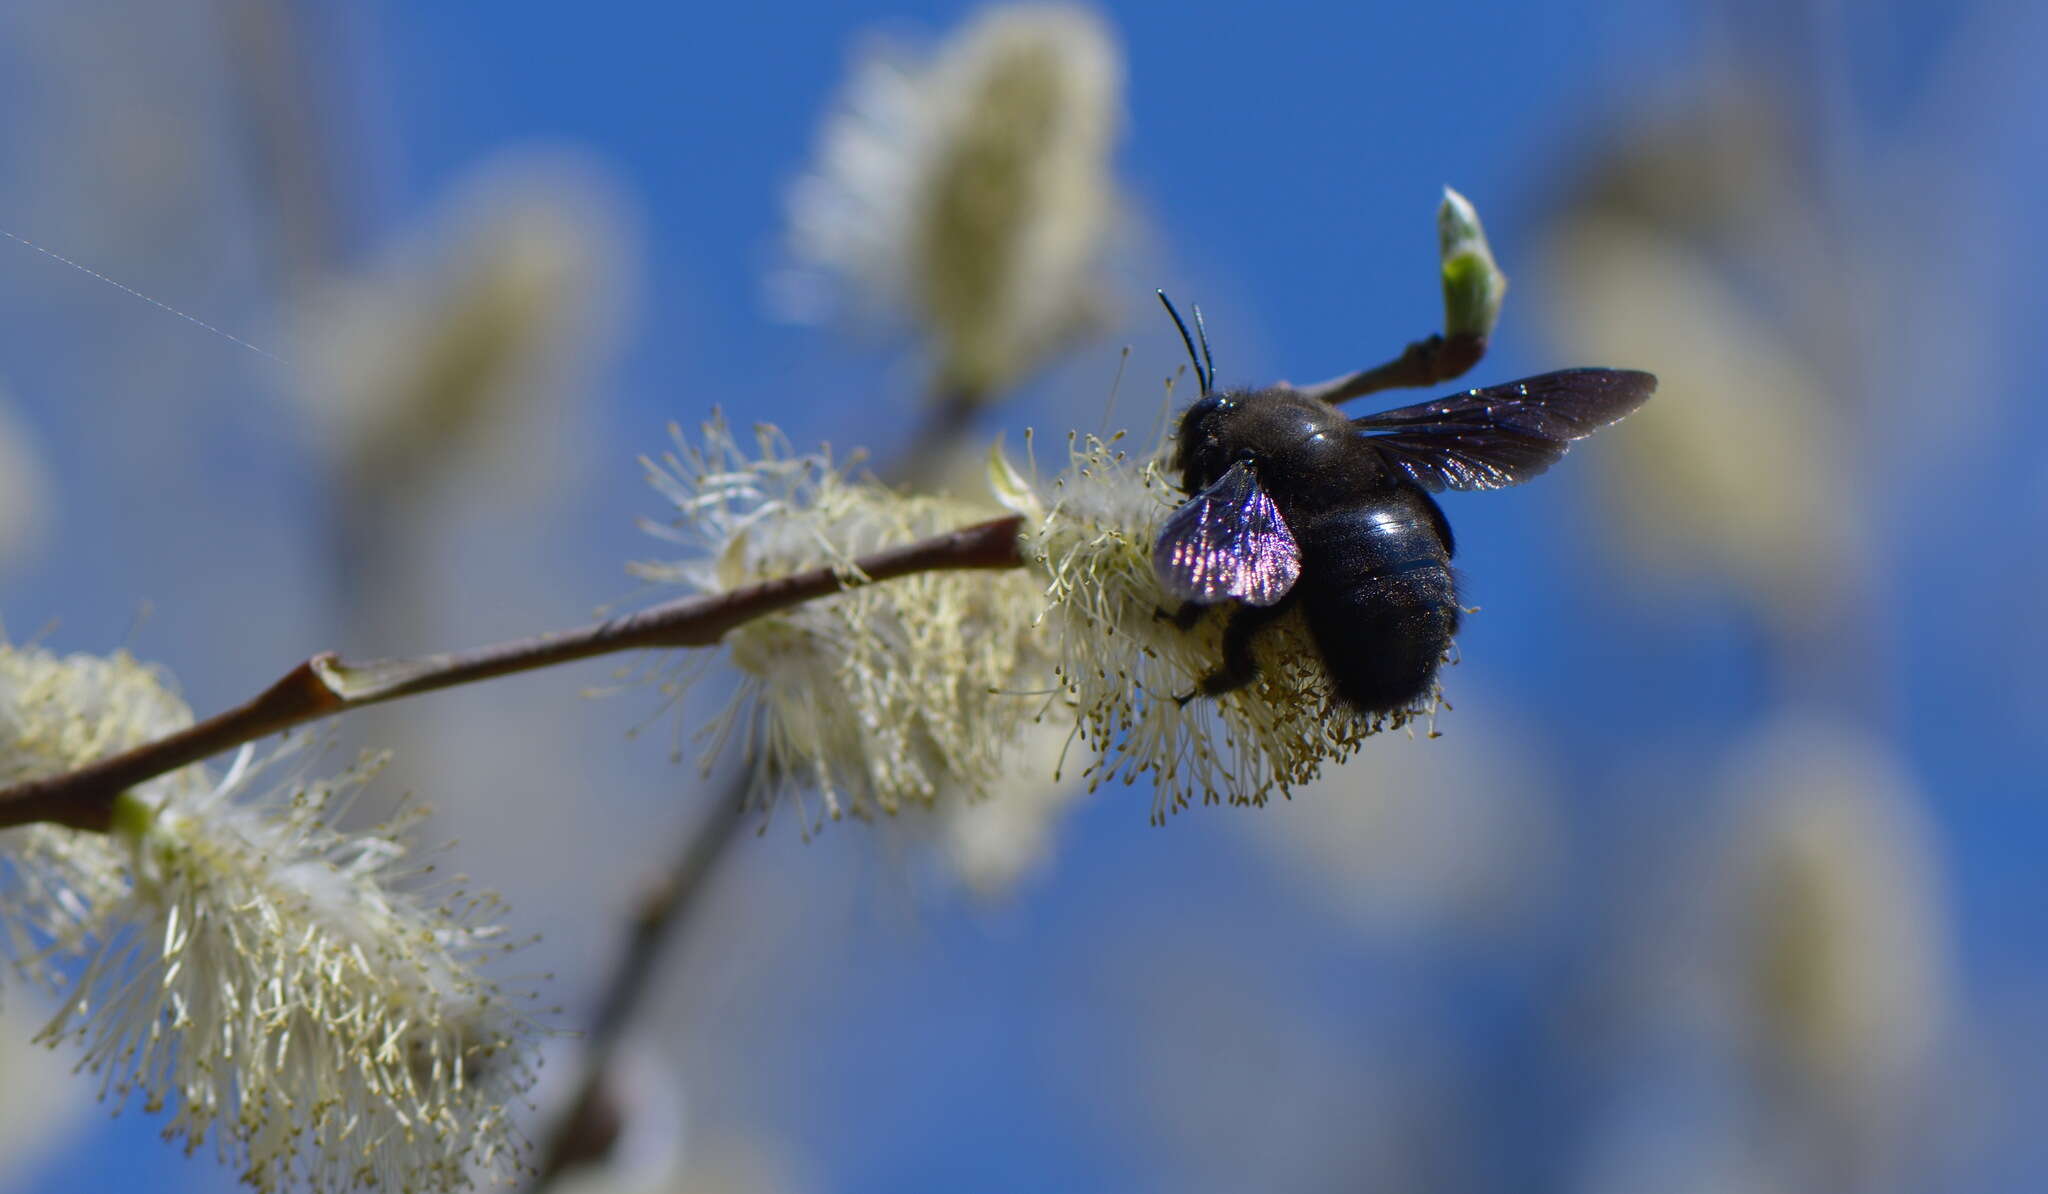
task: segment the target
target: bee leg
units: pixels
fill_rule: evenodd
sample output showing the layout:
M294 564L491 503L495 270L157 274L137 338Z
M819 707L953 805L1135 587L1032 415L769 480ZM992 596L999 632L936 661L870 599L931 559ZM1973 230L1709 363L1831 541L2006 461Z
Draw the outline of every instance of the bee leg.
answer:
M1283 602L1273 606L1240 605L1233 610L1224 632L1222 665L1202 679L1198 689L1201 695L1218 696L1243 688L1256 678L1257 666L1252 654L1252 643L1257 632L1281 616L1290 603ZM1191 693L1182 703L1196 695Z
M1192 629L1210 607L1193 601L1187 601L1180 604L1177 610L1170 613L1163 607L1155 607L1154 619L1170 621L1179 630L1184 632Z

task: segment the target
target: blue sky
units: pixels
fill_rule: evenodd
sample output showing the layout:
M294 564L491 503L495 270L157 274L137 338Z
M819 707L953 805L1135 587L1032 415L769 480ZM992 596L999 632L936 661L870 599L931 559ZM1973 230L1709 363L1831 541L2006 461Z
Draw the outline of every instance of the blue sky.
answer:
M1535 258L1576 173L1631 122L1683 105L1731 57L1777 73L1809 120L1794 132L1816 173L1835 189L1827 217L1851 248L1872 235L1909 260L1936 262L1912 324L1862 328L1848 349L1880 425L1843 429L1860 451L1855 490L1877 529L1865 691L1841 700L1853 720L1898 751L1921 796L1946 896L1960 1018L2012 1023L2019 1048L2037 1049L2048 985L2048 637L2037 624L2048 575L2038 320L2027 264L2040 259L2044 96L2007 57L2039 44L2040 18L2019 7L1887 4L1853 18L1786 19L1799 36L1760 50L1763 14L1614 2L1374 6L1123 3L1107 11L1129 57L1120 174L1134 200L1131 244L1145 277L1122 302L1127 321L987 423L1063 431L1132 345L1133 378L1162 376L1178 364L1178 342L1149 305L1149 286L1201 302L1229 381L1309 380L1356 368L1435 328L1433 210L1447 182L1474 199L1515 288L1479 382L1591 362L1658 369L1657 360L1574 361L1552 336ZM1560 1025L1613 943L1639 875L1716 812L1709 771L1779 697L1767 630L1709 577L1674 602L1645 601L1611 543L1578 455L1529 490L1446 502L1480 614L1462 637L1452 701L1468 687L1481 725L1515 725L1556 796L1572 874L1555 905L1500 955L1472 943L1364 941L1246 840L1253 815L1200 809L1154 831L1141 792L1100 792L1083 806L1052 868L996 914L889 870L894 850L846 825L819 842L764 841L731 882L759 894L779 871L807 867L806 888L849 886L827 912L792 915L780 945L719 936L689 963L711 973L710 992L682 995L674 1037L726 1060L757 1052L762 1076L721 1108L718 1092L689 1087L695 1112L796 1156L806 1190L865 1191L1185 1189L1198 1150L1160 1125L1176 1107L1135 1034L1150 1019L1262 1009L1236 1056L1220 1026L1218 1076L1323 1053L1290 1096L1242 1090L1247 1126L1217 1150L1280 1188L1344 1184L1342 1169L1275 1169L1305 1114L1313 1135L1358 1131L1362 1154L1414 1152L1406 1172L1446 1189L1578 1189L1589 1124L1610 1095L1591 1090ZM615 359L583 401L580 489L534 529L533 567L576 578L561 598L570 617L628 590L602 563L646 552L632 520L652 510L632 459L713 407L775 422L796 441L857 442L905 410L905 355L767 317L761 279L778 260L782 196L864 30L934 33L953 27L966 6L304 5L353 247L366 254L428 209L482 159L551 144L588 156L616 182L636 216L630 321ZM234 700L277 653L325 646L332 622L263 612L251 632L263 659L221 653L182 631L180 604L212 590L148 571L124 539L152 517L109 491L95 455L93 391L65 362L91 353L91 324L39 353L20 333L3 337L24 416L51 444L71 513L35 568L0 573L0 608L16 636L61 617L64 649L103 649L145 600L164 609L135 641L177 668L196 706ZM253 338L276 324L266 308L261 208L210 209L217 270L165 273L167 298ZM145 1176L157 1188L214 1189L222 1176L155 1141L143 1115L96 1132L21 1189L86 1189ZM262 506L283 520L319 503L297 466L268 453L218 448L222 499ZM53 281L44 262L0 252L8 304L29 319L65 320L76 279ZM268 371L189 326L156 329L200 370L259 397ZM283 531L282 597L245 587L260 570L237 572L220 599L268 607L317 589L314 549ZM205 91L209 9L163 49L160 82ZM2042 1168L2040 1144L1962 1168L1955 1189ZM1117 958L1127 952L1195 984L1225 969L1239 976L1210 994L1138 982ZM755 948L810 989L768 997L742 976ZM1935 172L1944 204L1916 213L1887 189ZM215 413L254 444L287 437L276 415ZM1465 1154L1426 1123L1480 1124L1497 1145ZM1417 1113L1413 1136L1387 1144L1405 1100L1455 1104L1439 1121ZM158 277L148 261L92 257L123 278ZM572 963L598 964L605 930L564 949ZM520 559L516 530L477 549L488 560ZM1917 421L1953 427L1926 451L1915 450ZM674 820L655 791L624 805ZM579 932L569 913L544 914L550 934ZM633 764L639 777L664 774L651 749ZM622 728L590 715L589 742ZM734 893L708 911L751 914Z

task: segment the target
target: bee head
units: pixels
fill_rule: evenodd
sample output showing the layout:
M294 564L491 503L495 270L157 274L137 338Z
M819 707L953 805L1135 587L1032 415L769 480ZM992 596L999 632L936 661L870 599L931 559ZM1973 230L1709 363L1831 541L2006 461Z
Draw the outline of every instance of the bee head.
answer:
M1224 445L1226 427L1240 408L1241 396L1234 392L1206 393L1183 413L1175 439L1174 469L1181 475L1183 488L1190 492L1199 490L1221 475L1235 461Z

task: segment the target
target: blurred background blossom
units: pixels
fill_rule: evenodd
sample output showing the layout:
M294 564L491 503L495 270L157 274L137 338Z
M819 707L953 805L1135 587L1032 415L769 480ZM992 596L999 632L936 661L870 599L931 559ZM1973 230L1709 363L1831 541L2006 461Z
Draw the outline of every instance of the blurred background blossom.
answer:
M1734 949L1725 972L1742 976L1737 994L1758 1087L1769 1102L1773 1148L1796 1151L1783 1165L1815 1187L1923 1189L1929 1148L1940 1137L1917 1129L1948 1114L1938 1091L1948 1033L1946 912L1929 831L1921 821L1920 798L1888 749L1845 728L1792 713L1766 729L1734 762L1727 795L1739 821L1728 864Z
M316 444L358 499L418 504L420 486L463 484L515 494L558 489L548 439L571 423L556 410L522 438L517 432L536 418L535 404L569 401L588 388L591 365L617 337L618 312L630 295L631 214L601 170L566 154L529 150L501 155L474 168L425 222L400 234L381 262L354 277L338 277L304 300L294 350L303 358L303 382L292 392L304 401Z
M77 1146L95 1115L95 1084L72 1073L71 1061L34 1042L37 1034L49 1021L53 1010L49 1000L11 984L4 1007L0 1005L0 1029L7 1037L0 1049L0 1074L6 1075L0 1096L0 1119L7 1137L0 1142L6 1148L17 1188L59 1188L64 1184L63 1157Z
M1563 850L1550 762L1540 742L1513 727L1454 713L1443 724L1476 745L1450 752L1422 734L1389 733L1367 742L1358 758L1294 793L1286 816L1259 819L1249 830L1273 851L1273 866L1305 889L1303 894L1346 915L1365 939L1417 948L1499 947L1548 928L1547 917L1556 915Z
M983 801L950 800L941 805L936 827L939 855L948 865L947 870L978 897L997 903L1020 897L1051 863L1067 816L1088 791L1087 768L1093 756L1072 738L1071 728L1050 719L1031 725L1012 748L1010 762L996 790Z
M713 409L934 477L985 456L980 432L1157 431L1181 346L1147 291L1203 304L1226 383L1329 376L1386 358L1440 320L1433 208L1447 181L1473 201L1513 287L1476 383L1585 363L1656 370L1659 397L1527 490L1448 500L1473 603L1437 739L1385 736L1291 800L1146 823L1150 792L1039 785L1064 742L1022 743L1013 791L948 820L739 835L670 956L621 1076L643 1144L578 1177L599 1190L1243 1189L2001 1191L2041 1184L2048 1047L2048 739L2047 524L2037 337L2048 95L2031 63L2048 18L2028 5L1688 3L1212 8L610 8L565 19L556 5L21 0L0 10L0 225L259 346L271 361L10 241L0 242L0 618L18 642L163 659L196 710L219 709L318 647L378 655L456 646L575 621L637 592L621 565L647 551L634 517L663 513L632 461ZM461 866L507 895L569 1030L584 1026L646 885L727 781L668 761L678 730L651 699L574 700L617 679L602 663L423 699L342 732L399 747L396 787L432 791ZM229 1189L234 1176L166 1148L135 1113L6 1153L0 1189ZM31 1054L0 1053L14 1086L64 1094ZM832 334L847 325L906 337L898 355ZM1000 91L1034 119L977 117Z
M28 566L43 545L55 515L49 507L52 485L37 444L33 443L21 421L0 399L0 574Z
M820 135L817 164L791 187L788 197L790 270L772 277L771 298L797 318L823 307L835 285L844 319L873 325L884 311L915 326L933 363L933 401L967 411L993 400L1101 315L1100 258L1118 211L1106 154L1120 118L1121 58L1103 21L1084 7L1042 4L990 7L928 55L886 41L870 44L855 62L846 89Z

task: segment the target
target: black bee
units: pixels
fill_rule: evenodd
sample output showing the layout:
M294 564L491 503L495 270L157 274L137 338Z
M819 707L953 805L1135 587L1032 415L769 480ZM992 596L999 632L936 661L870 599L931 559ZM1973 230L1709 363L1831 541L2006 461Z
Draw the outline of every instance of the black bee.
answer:
M1429 492L1445 489L1484 490L1516 485L1545 471L1572 443L1636 409L1656 388L1648 372L1574 368L1352 419L1317 394L1282 385L1259 390L1217 390L1204 328L1200 359L1184 322L1161 293L1194 362L1202 396L1180 418L1173 465L1189 498L1163 525L1153 550L1153 568L1165 592L1185 602L1175 620L1190 627L1208 604L1236 600L1225 630L1222 665L1202 681L1200 692L1214 696L1240 688L1256 677L1251 641L1259 630L1297 605L1340 699L1371 715L1411 709L1423 698L1460 623L1452 528Z

